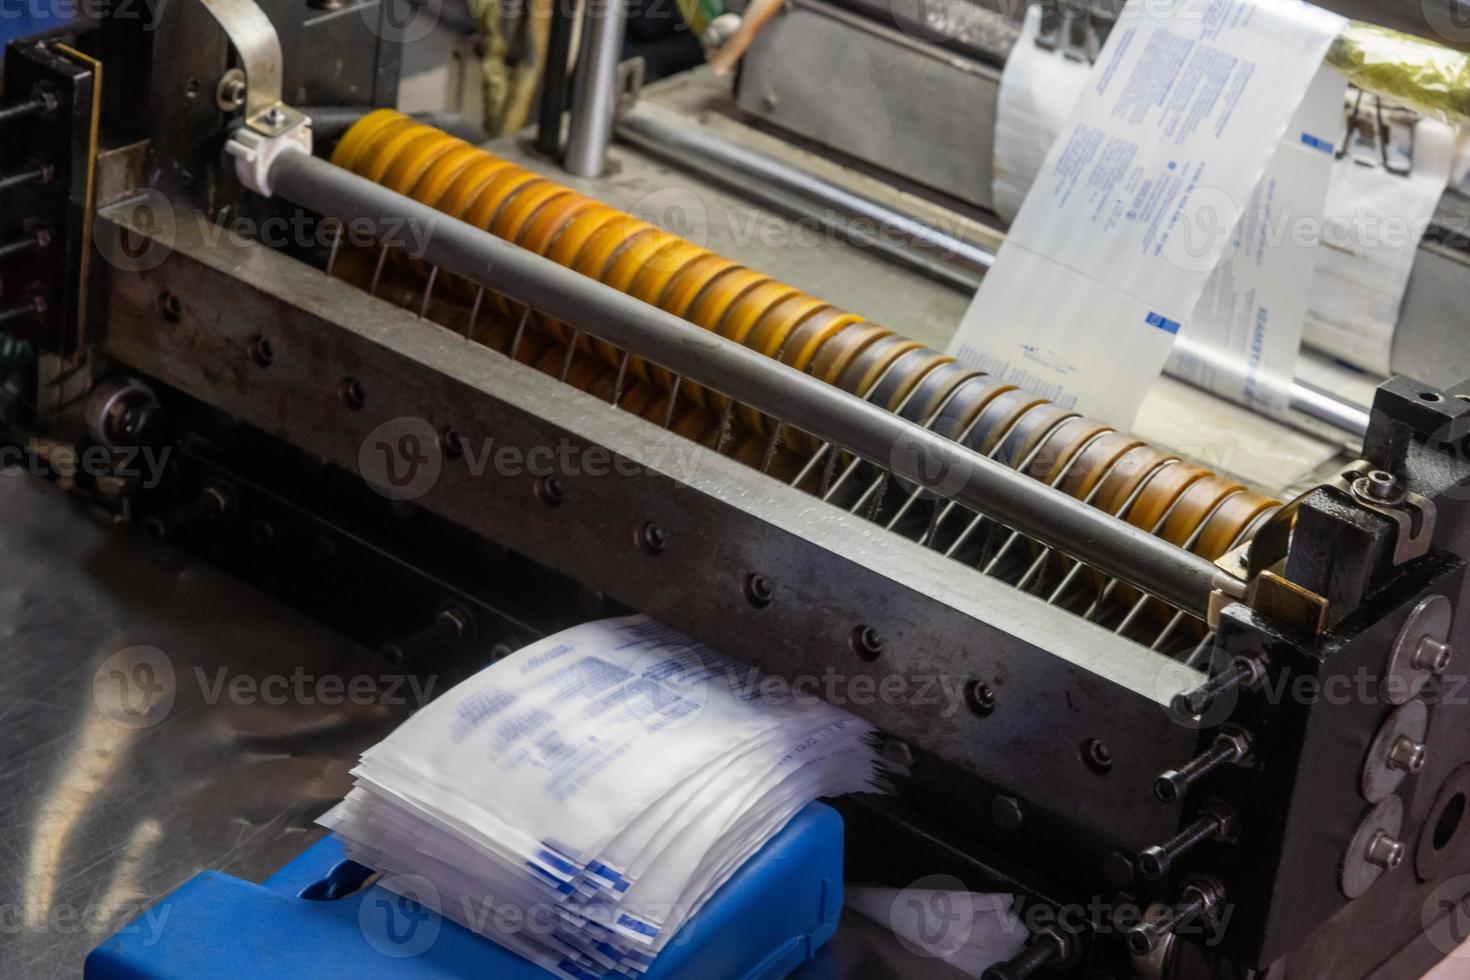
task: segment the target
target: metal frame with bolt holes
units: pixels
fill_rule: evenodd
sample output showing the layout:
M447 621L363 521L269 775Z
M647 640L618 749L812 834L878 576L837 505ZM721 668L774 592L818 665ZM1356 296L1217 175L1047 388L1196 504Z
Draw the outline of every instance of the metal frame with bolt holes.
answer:
M1357 933L1339 928L1414 892L1404 872L1368 891L1344 919L1338 865L1362 809L1355 803L1363 762L1358 752L1333 750L1343 731L1375 732L1377 708L1327 710L1266 702L1244 687L1230 720L1251 726L1254 752L1172 806L1153 799L1154 780L1209 746L1216 733L1179 725L1167 708L1177 695L1198 687L1204 676L984 575L957 573L952 561L639 419L270 249L204 241L195 223L180 221L166 257L149 271L108 270L109 319L103 349L120 363L349 472L362 472L375 433L405 419L421 423L437 474L411 502L783 677L819 676L831 669L880 691L882 678L948 677L964 703L850 702L848 707L914 747L916 777L905 800L986 847L1012 840L1035 855L1033 870L1098 895L1104 854L1171 842L1200 815L1204 791L1242 805L1239 842L1208 840L1183 855L1156 895L1175 900L1184 875L1224 866L1225 902L1238 909L1221 951L1244 963L1276 956L1304 937L1335 933L1347 948ZM1324 644L1282 634L1238 604L1222 611L1225 664L1271 649L1275 667L1322 675L1348 661L1384 670L1386 641L1426 590L1461 574L1455 562L1416 575ZM605 473L556 471L556 494L547 494L547 474L475 470L433 436L452 429L456 445L494 438L497 447L571 446L580 454L604 452ZM998 790L1027 803L1020 827L986 826L985 815ZM130 209L121 205L99 213L104 234L129 224ZM166 316L158 299L177 296L177 316ZM352 378L360 397L344 401L342 379ZM1273 791L1260 793L1264 771Z
M557 472L558 502L550 506L535 473L481 473L429 446L441 473L414 503L786 678L821 677L831 668L853 679L849 706L885 730L1068 819L1082 840L1127 840L1139 847L1174 832L1175 814L1141 806L1157 773L1192 753L1196 734L1171 720L1169 700L1203 678L1195 671L1046 604L896 535L875 534L871 524L605 403L269 249L204 243L193 223L180 221L169 257L149 272L112 272L107 290L111 315L104 349L118 361L353 473L374 430L399 418L428 420L430 432L451 425L473 444L492 436L497 447L572 446L582 459L604 454L609 474ZM946 702L942 680L953 694L977 680L995 693L988 713ZM890 675L904 678L918 706L857 696ZM1109 745L1113 762L1105 778L1089 774L1078 748L1092 739ZM360 410L343 407L337 375L349 368L366 395ZM156 298L165 291L180 297L185 313L177 323L163 323ZM763 578L762 604L748 600L747 576ZM127 223L127 207L101 211L100 223ZM869 631L881 644L875 657L854 641ZM252 353L265 338L273 353L266 367Z

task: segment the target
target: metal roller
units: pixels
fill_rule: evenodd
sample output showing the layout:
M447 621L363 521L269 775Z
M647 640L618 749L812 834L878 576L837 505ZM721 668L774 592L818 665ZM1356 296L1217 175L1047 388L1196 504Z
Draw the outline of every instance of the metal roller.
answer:
M1276 503L1044 399L956 364L950 357L758 272L390 110L366 115L339 143L332 162L820 380L1036 478L1210 561L1240 541ZM520 359L626 409L832 499L858 501L877 514L882 503L897 521L929 492L846 456L823 477L801 462L826 446L790 417L783 426L749 405L733 404L723 395L534 310L523 319L522 306L451 275L449 292L464 304L484 297L487 318L525 326L483 328L474 336ZM975 518L963 529L947 525L951 504L934 512L932 531L961 548L983 522ZM1085 580L1130 602L1138 594L1092 572ZM1062 556L1057 565L1065 576L1074 563Z

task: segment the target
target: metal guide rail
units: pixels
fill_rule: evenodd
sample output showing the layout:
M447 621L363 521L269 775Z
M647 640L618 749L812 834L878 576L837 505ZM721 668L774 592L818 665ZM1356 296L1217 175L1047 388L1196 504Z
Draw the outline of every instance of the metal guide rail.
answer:
M304 153L285 153L274 163L270 179L276 193L337 221L380 229L384 240L406 220L429 232L420 244L429 267L425 286L409 304L427 316L436 284L447 272L477 283L467 333L482 314L488 289L521 304L507 352L519 359L533 309L569 324L575 333L555 373L565 382L573 369L577 335L584 332L614 345L622 352L609 404L620 408L633 356L664 366L674 374L674 387L656 422L673 428L680 386L698 384L727 395L714 448L725 449L737 401L776 421L752 463L769 474L784 441L809 437L814 451L787 482L1119 633L1199 666L1209 654L1211 636L1204 627L1211 591L1240 596L1244 586L1204 559L1155 536L1172 513L1171 505L1148 531L1121 521L1152 481L1180 461L1164 458L1142 478L1120 506L1108 513L1057 490L1071 464L1046 483L1023 475L1033 458L1021 458L1015 470L996 459L1012 432L1026 423L1027 413L1016 416L985 456L933 431L945 404L915 423L847 393L392 191ZM381 245L368 290L379 293L389 248ZM1055 411L1045 422L1045 436L1077 416Z

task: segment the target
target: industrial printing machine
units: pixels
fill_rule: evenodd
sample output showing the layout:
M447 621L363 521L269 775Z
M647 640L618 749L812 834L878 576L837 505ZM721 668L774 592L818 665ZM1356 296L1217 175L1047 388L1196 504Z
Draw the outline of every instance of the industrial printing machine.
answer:
M894 798L844 800L849 878L901 886L929 874L951 875L976 892L1013 894L1032 933L1024 951L986 975L1199 980L1411 980L1454 953L1470 917L1470 725L1463 620L1470 535L1470 353L1460 316L1465 244L1448 230L1423 246L1394 346L1395 375L1359 407L1308 382L1293 390L1294 425L1349 448L1288 493L1264 490L958 366L928 346L823 301L820 276L795 288L597 203L668 160L788 213L841 201L915 237L897 257L834 247L804 261L871 268L918 321L934 281L979 274L1000 233L987 227L988 128L949 126L954 114L988 106L1017 24L999 10L952 0L968 28L934 37L929 4L791 1L753 45L732 88L705 73L636 91L590 6L563 174L558 167L563 91L541 97L554 125L481 151L394 107L414 10L398 1L179 0L147 9L122 5L7 46L0 119L0 417L27 460L144 548L173 547L223 569L413 672L459 672L605 609L638 609L775 675L838 679L823 690L883 729L908 771ZM833 111L849 62L881 74L890 104ZM920 228L941 206L977 218L938 246ZM1105 11L1067 9L1064 32L1106 30ZM615 101L624 171L600 175L608 138ZM819 157L867 195L810 175ZM892 120L881 141L854 123L877 113ZM895 677L911 696L860 698ZM474 167L484 174L478 196L455 190ZM921 692L954 689L959 706ZM156 480L140 461L167 458ZM423 182L443 178L435 207Z

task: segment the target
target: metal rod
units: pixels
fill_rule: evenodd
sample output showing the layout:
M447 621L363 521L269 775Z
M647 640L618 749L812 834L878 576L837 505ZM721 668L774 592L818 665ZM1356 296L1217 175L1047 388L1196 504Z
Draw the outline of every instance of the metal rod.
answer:
M0 108L0 124L35 114L47 111L55 108L57 101L55 97L42 94L21 103Z
M306 153L284 153L273 164L269 179L278 193L293 202L344 221L372 221L384 231L407 220L427 231L424 260L494 289L541 312L662 365L768 415L798 421L802 429L960 503L1204 619L1212 589L1221 588L1239 598L1244 586L1220 572L1212 563L818 379L705 330L620 291Z
M46 308L46 303L37 295L22 303L0 310L0 325L24 318L44 315Z
M539 152L555 157L561 149L563 115L566 109L571 49L578 16L579 0L557 0L553 5L552 20L549 30L543 80L538 111L538 126L534 145Z
M587 0L581 51L575 82L570 125L563 168L579 177L597 177L604 172L608 147L612 139L617 97L617 70L623 42L626 20L625 0Z
M918 265L959 289L973 290L995 261L995 252L760 152L722 138L696 126L677 127L654 118L645 112L631 112L616 124L619 138L658 158L669 160L703 175L734 184L740 191L759 194L761 181L803 201L805 215L819 220L828 230L845 233L856 244L872 247L902 261L911 261L916 251L927 258ZM1290 388L1290 408L1360 438L1367 433L1369 410L1296 378ZM874 225L877 233L858 235L849 226L853 217Z
M47 164L35 163L26 169L9 175L0 176L0 192L35 182L50 182L55 170Z
M0 245L0 259L29 250L43 248L48 245L51 239L50 233L44 230L38 230L33 233L17 240Z
M710 164L720 169L719 176L736 179L741 188L748 189L754 181L763 181L841 214L862 218L876 226L870 244L894 240L984 273L993 263L996 255L988 249L946 233L922 221L759 152L701 131L698 127L677 127L661 122L642 112L631 112L618 122L617 131L619 137L647 152L706 172Z
M1292 408L1306 415L1360 437L1366 435L1370 418L1369 410L1340 398L1332 393L1299 379L1294 379L1290 390L1290 403Z

